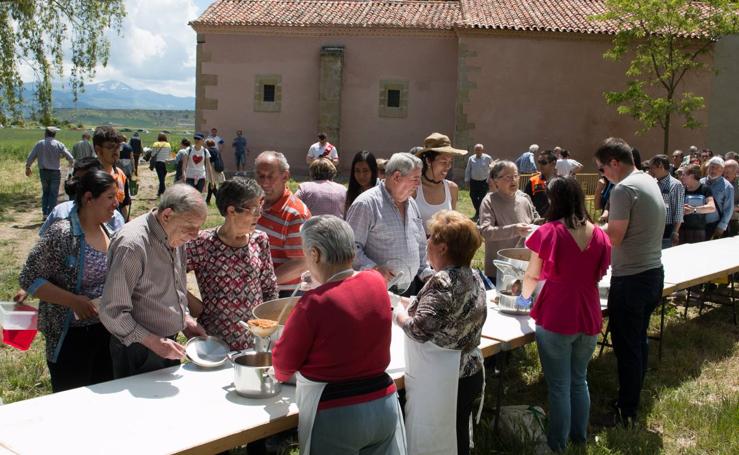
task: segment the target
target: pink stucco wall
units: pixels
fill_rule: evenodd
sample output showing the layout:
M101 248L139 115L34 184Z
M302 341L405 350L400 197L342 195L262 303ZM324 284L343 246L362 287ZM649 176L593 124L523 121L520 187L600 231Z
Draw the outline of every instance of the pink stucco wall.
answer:
M482 142L495 157L513 159L534 142L544 149L559 145L571 151L575 157L593 171L592 155L600 142L608 136L619 136L641 150L643 160L662 152L662 131L658 129L641 136L634 134L640 126L629 117L620 115L604 101L603 92L624 88L624 66L601 58L611 42L608 37L587 37L571 34L554 34L535 36L520 33L482 34L461 34L459 52L466 56L461 63L479 70L462 71L472 87L462 109L474 126L468 131L467 140L471 143ZM680 120L674 119L670 144L672 148L686 148L692 144L703 146L706 140L706 129L688 130L680 128ZM704 74L698 82L688 79L686 87L709 98L711 87L710 74ZM698 116L705 124L707 116L705 111Z
M341 121L341 134L338 142L344 170L348 168L353 154L362 149L370 150L378 156L385 156L421 143L426 135L437 130L452 135L454 128L456 93L456 38L450 34L443 36L288 36L202 33L202 53L208 57L201 60L201 74L217 74L217 85L205 87L205 97L219 101L217 110L202 110L201 130L215 126L226 140L224 157L228 169L235 167L230 143L237 129L243 128L248 138L251 152L247 168L259 151L273 149L286 153L295 173L303 174L306 167L304 157L308 147L314 142L318 126L319 51L323 45L344 45ZM404 119L379 118L379 82L385 79L409 80L408 116ZM282 76L282 104L280 113L253 112L255 75L278 74Z

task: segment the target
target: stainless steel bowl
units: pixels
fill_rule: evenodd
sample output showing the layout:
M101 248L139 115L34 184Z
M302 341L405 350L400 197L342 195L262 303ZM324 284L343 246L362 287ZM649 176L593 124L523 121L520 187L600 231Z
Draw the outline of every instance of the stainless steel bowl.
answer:
M271 397L281 392L281 385L269 371L272 366L272 356L270 352L258 352L248 351L229 356L234 366L234 385L237 393L245 397L252 398L264 398Z
M213 336L199 336L189 339L185 345L185 349L187 358L196 365L205 368L213 368L224 364L227 358L229 351L229 346L220 338Z
M506 292L496 292L498 308L500 312L512 314L522 315L526 315L530 314L531 308L519 308L516 304L517 296Z

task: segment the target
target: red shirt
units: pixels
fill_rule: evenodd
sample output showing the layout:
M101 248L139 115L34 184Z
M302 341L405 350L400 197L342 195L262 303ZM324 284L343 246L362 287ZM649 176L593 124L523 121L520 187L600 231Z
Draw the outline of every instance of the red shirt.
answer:
M546 281L534 304L531 314L537 324L550 331L565 335L584 333L588 335L596 335L601 331L602 317L598 284L610 265L611 247L609 237L596 225L591 240L582 252L577 243L565 225L559 221L552 221L545 224L537 229L526 242L526 246L540 257L542 261L540 279Z
M364 271L344 280L325 284L303 295L286 322L283 333L273 349L273 361L276 377L284 382L297 371L312 380L329 383L371 378L382 374L388 368L390 357L392 311L384 280L377 271ZM367 394L321 402L318 409L324 409L370 401L395 393L395 384L386 388Z
M268 235L272 260L275 269L289 260L303 257L302 242L300 235L301 226L311 215L305 204L291 193L286 186L283 195L267 210L262 213L257 225L257 229L264 232ZM299 277L292 281L284 284L294 284L299 282Z

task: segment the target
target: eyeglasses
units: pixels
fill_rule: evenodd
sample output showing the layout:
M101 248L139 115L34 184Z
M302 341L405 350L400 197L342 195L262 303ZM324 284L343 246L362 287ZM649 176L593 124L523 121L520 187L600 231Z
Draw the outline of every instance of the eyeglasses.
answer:
M601 166L600 168L599 166L597 170L601 173L605 172L604 171L604 166Z
M519 175L517 174L509 174L511 175L500 176L496 178L499 180L513 181L519 179Z
M106 142L101 145L101 146L103 149L110 150L115 150L119 148L119 144L118 143Z
M247 212L253 216L258 214L262 212L263 208L263 203L260 204L252 207L247 206L243 206L236 209L238 213Z
M538 161L538 164L541 165L545 165L549 164L549 161L543 160Z

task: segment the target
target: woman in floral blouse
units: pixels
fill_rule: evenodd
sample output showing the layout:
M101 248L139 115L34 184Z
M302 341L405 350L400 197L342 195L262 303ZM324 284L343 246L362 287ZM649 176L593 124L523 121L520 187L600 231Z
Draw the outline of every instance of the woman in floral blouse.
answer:
M51 378L52 390L56 392L106 381L113 378L109 344L110 336L97 317L97 307L92 300L101 296L107 272L106 255L110 240L105 224L113 215L118 206L116 182L110 174L99 169L88 172L75 183L75 206L68 219L59 219L51 225L30 252L19 278L21 288L40 300L39 309L39 328L46 340L46 356Z
M252 319L252 309L265 301L277 298L277 288L267 234L255 230L260 215L264 199L264 192L253 179L237 177L222 183L215 198L220 213L225 219L223 225L213 229L201 231L198 238L187 244L187 269L195 272L202 299L202 311L197 319L209 335L219 336L234 350L242 350L253 346L253 339L237 322Z
M482 243L476 224L459 212L443 210L434 215L429 222L427 257L435 272L410 304L406 313L401 304L396 307L396 321L410 338L421 343L429 341L442 348L461 350L457 404L457 422L456 426L458 454L469 454L469 420L473 403L480 395L483 382L483 356L479 348L482 327L487 315L484 286L480 277L470 266L473 256Z

